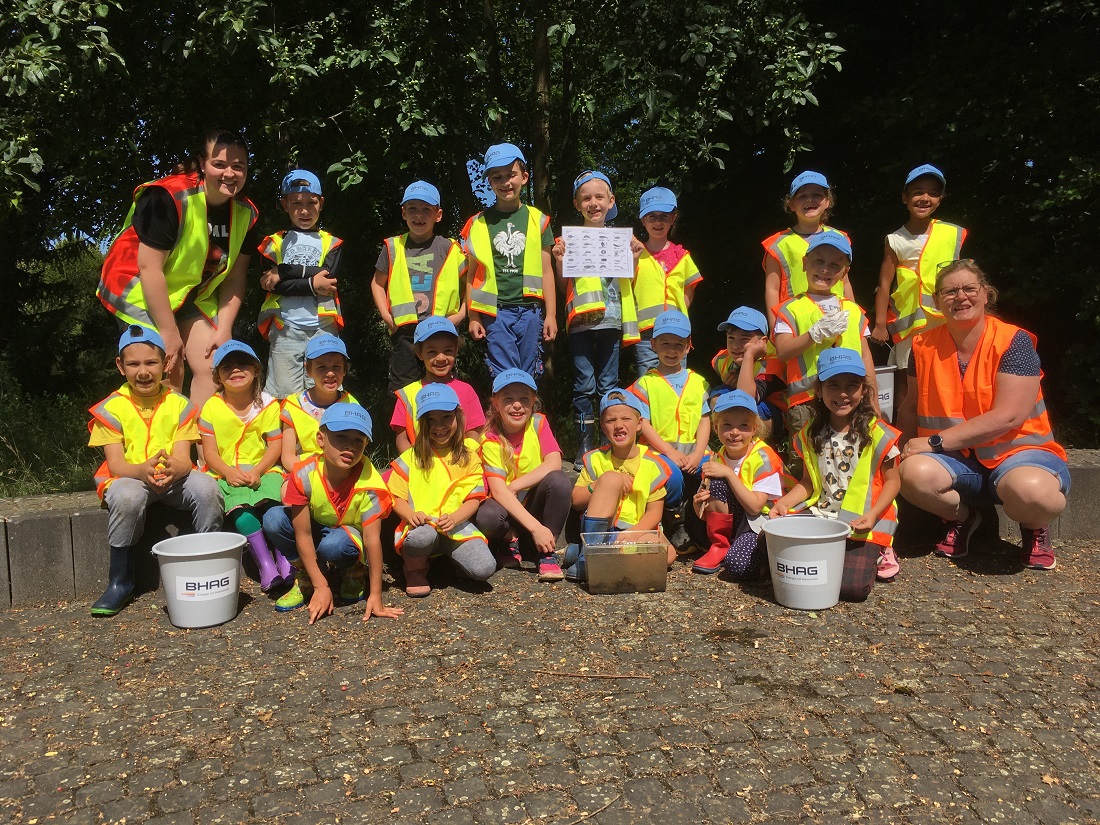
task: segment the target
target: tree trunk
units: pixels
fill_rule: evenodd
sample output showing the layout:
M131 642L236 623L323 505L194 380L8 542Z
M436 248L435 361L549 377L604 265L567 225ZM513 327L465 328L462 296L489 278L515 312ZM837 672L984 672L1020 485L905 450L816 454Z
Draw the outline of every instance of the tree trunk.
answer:
M535 24L533 51L534 57L535 111L532 141L532 172L533 202L538 209L550 213L552 204L549 189L548 165L550 141L550 53L548 37L549 22L544 13L540 13Z

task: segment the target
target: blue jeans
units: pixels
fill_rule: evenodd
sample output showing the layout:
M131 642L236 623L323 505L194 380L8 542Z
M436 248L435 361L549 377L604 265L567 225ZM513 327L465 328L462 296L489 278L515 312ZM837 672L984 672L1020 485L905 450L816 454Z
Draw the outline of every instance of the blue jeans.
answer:
M360 550L345 530L339 527L326 527L312 521L313 537L318 564L322 568L327 564L339 570L347 569L360 560ZM263 529L270 542L292 562L300 560L290 515L290 508L285 506L277 506L269 509L265 514L263 520Z
M1071 477L1066 463L1058 456L1046 450L1026 449L1011 455L991 470L972 457L965 457L957 452L940 454L930 453L923 454L936 460L947 469L952 478L952 487L968 505L985 506L1002 503L996 492L997 483L1010 471L1019 467L1037 467L1048 471L1059 479L1061 493L1068 494L1071 484Z
M584 330L569 333L569 343L574 366L573 399L574 416L581 420L595 420L594 398L598 401L608 392L618 387L619 356L621 341L621 330L610 329Z
M486 330L487 362L492 377L509 368L517 368L536 378L543 373L542 346L544 309L541 304L524 305L500 305L496 317L483 316L483 324Z

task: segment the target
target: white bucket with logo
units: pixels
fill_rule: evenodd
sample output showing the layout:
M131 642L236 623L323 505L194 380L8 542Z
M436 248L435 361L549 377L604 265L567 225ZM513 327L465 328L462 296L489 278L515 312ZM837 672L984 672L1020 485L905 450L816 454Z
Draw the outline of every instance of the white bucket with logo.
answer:
M180 628L207 627L224 623L234 618L237 613L242 552L246 539L238 533L216 532L182 535L156 543L151 550L159 562L161 579L171 623Z
M878 392L879 407L882 412L882 419L889 423L893 423L895 410L895 385L896 367L888 365L875 367L875 374Z
M776 600L783 606L803 610L819 610L833 607L839 600L845 554L846 540L850 533L849 524L837 520L808 515L794 515L770 520L764 523L770 571Z

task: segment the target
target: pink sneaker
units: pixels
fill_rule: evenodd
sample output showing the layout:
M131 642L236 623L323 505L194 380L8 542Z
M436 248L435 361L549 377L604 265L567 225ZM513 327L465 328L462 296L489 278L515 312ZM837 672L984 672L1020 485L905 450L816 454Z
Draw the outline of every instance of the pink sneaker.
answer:
M884 547L880 553L876 575L877 580L881 582L893 582L900 571L900 566L895 552L892 547Z
M554 582L564 580L564 573L554 556L546 556L539 559L538 572L538 581L543 582Z
M970 507L968 517L960 522L944 522L948 529L943 539L935 545L934 552L938 555L953 559L960 559L969 554L969 541L981 523L981 513L976 507Z
M1027 568L1039 570L1054 570L1057 564L1055 556L1050 540L1048 526L1035 529L1025 528L1021 526L1023 555L1023 562Z
M508 543L506 547L496 553L497 562L500 567L506 569L520 569L522 565L522 557L519 551L519 542L518 538L512 538Z

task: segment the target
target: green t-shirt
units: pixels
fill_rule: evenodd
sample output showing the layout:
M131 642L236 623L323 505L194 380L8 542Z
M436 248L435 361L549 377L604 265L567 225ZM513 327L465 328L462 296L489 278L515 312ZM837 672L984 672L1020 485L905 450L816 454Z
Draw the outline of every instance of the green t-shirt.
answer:
M485 210L483 214L493 248L493 258L496 275L498 299L500 304L515 304L524 301L522 290L524 252L528 243L527 230L529 219L529 206L523 205L514 212L502 212L492 208ZM548 220L539 240L540 247L546 249L553 246L555 240ZM541 270L536 273L531 273L541 278Z

